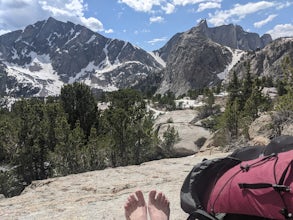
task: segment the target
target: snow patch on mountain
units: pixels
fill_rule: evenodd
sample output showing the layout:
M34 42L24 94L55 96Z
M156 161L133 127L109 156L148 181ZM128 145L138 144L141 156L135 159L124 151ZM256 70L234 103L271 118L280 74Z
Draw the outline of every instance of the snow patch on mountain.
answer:
M166 62L160 57L158 52L148 52L155 60L165 68L166 66Z
M15 48L12 48L12 52L13 54L12 58L13 60L18 59L19 59L19 57Z
M228 77L228 75L230 71L237 62L240 61L241 58L246 52L242 50L236 49L231 49L230 47L226 47L232 54L232 59L230 63L231 64L228 64L223 72L217 74L218 78L222 80L226 80Z
M80 34L80 32L76 32L74 37L73 37L67 41L64 45L66 45L70 43L77 38Z
M94 36L93 34L90 39L85 43L88 44L95 40L96 38L95 34Z
M89 63L85 68L81 69L81 71L73 77L70 77L69 81L68 82L69 84L70 82L70 84L75 82L76 81L77 81L82 78L86 77L89 73L93 73L98 67L94 65L94 61L93 61Z
M119 63L111 64L107 63L109 64L105 67L103 68L98 68L96 71L96 75L99 76L102 74L113 71L121 66L126 66L128 64L137 64L144 65L144 64L138 61L125 61L127 62ZM148 69L150 68L148 67L147 67Z
M30 86L36 87L40 89L39 93L35 94L35 96L52 96L59 95L63 83L57 74L53 69L49 55L45 54L39 55L34 52L30 52L29 56L31 57L31 62L23 66L20 66L16 64L5 62L4 63L7 67L7 72L9 76L16 78L19 83ZM12 91L6 91L9 93ZM14 88L13 90L18 88Z

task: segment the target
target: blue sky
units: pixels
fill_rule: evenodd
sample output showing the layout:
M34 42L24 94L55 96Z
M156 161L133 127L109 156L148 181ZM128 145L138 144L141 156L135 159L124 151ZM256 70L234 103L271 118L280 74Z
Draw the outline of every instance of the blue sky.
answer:
M240 0L133 0L0 0L0 34L19 29L23 29L26 25L34 23L39 20L44 20L51 16L63 21L70 21L84 25L95 31L109 38L115 38L128 41L148 51L158 49L164 45L174 34L185 31L197 25L200 19L206 18L210 27L231 23L241 25L246 31L255 32L260 34L269 33L275 38L283 36L293 36L293 0L265 1L252 0L248 1Z

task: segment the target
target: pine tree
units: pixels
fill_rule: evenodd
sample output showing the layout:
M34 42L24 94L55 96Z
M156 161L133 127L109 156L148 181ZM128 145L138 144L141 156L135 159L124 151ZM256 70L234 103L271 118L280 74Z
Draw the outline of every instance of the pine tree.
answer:
M65 114L62 112L63 110L59 102L47 102L46 107L45 105L46 109L47 125L47 144L50 150L50 151L54 151L55 147L57 143L56 137L56 133L55 131L58 115L60 115Z
M284 112L293 111L293 106L292 102L293 98L293 64L290 57L288 55L283 61L282 63L284 76L284 82L286 93L281 93L279 98L276 104L276 109L281 112Z
M106 138L102 136L97 136L97 132L95 128L92 128L91 131L87 144L83 147L81 151L82 161L82 165L84 168L84 170L93 170L102 169L106 167L106 160L108 152L108 142Z
M238 99L236 99L232 102L227 104L226 107L223 117L224 118L223 123L224 129L226 129L231 135L231 137L236 138L238 137L238 133L240 117L239 107L239 103Z
M276 110L280 112L284 112L283 113L290 111L293 111L293 101L292 103L293 97L293 91L291 90L290 90L284 95L279 97L277 102L276 105Z
M277 90L277 92L279 96L283 96L284 95L288 92L286 88L285 89L286 84L282 81L284 80L277 80L277 86L276 84Z
M3 161L7 163L12 163L15 157L15 153L17 149L17 136L19 127L17 126L18 122L17 118L13 118L9 112L4 113L6 114L0 115L0 162Z
M81 83L77 83L65 85L61 90L61 96L60 94L61 102L62 106L65 112L67 113L68 121L72 129L74 129L77 121L79 121L80 125L84 132L87 138L89 136L91 128L95 123L96 118L97 108L96 102L92 93L90 89L87 85Z
M177 132L174 127L171 127L170 124L165 132L164 131L163 138L163 149L165 149L166 150L168 154L172 155L173 151L173 149L174 145L178 142L179 138L178 130Z
M103 120L104 133L110 138L112 151L111 155L111 159L113 166L124 165L131 163L139 163L144 160L143 158L143 154L148 148L151 152L152 144L155 140L150 131L153 125L149 114L146 110L146 104L141 94L136 91L127 89L125 90L120 90L109 94L109 101L111 104L109 108L103 114Z
M68 152L71 149L68 149L69 136L70 130L70 126L68 123L65 115L59 115L57 118L55 130L56 138L56 145L54 150L55 151L51 153L50 158L53 164L52 164L55 174L53 175L57 176L62 175L66 175L70 173L69 170L67 162L67 158Z
M242 109L244 106L247 99L251 96L253 84L253 80L251 76L250 67L250 63L248 63L246 67L246 71L245 78L244 76L241 92L242 92L241 96L242 95L240 102L240 108Z
M144 117L139 118L138 120L134 121L132 127L131 125L129 130L131 133L131 141L129 141L133 144L129 146L129 153L132 160L134 164L139 164L148 160L153 157L155 144L157 143L157 137L153 130L154 123L152 118L152 114L149 114L145 113Z
M110 137L112 141L111 146L112 151L111 155L112 155L111 159L114 166L125 165L126 165L129 160L128 161L127 149L128 143L129 131L127 131L127 127L129 126L129 121L130 117L124 109L110 107L112 108L110 108L104 112L105 121L104 126L106 132Z
M260 87L260 81L257 79L255 79L253 84L251 93L250 97L246 100L244 108L244 115L251 117L252 120L254 120L258 117L258 113L261 105L266 101L261 91L264 88Z
M81 165L82 165L83 158L81 156L81 151L83 147L85 144L85 137L82 129L80 126L78 120L75 127L70 133L69 132L67 147L66 160L68 167L69 173L78 173L83 172L85 171Z
M18 172L20 176L22 176L25 182L29 183L33 180L38 180L43 179L48 177L48 174L46 164L48 158L49 150L46 144L46 134L47 130L45 114L44 107L44 103L38 100L28 100L30 101L23 100L20 104L21 113L20 118L20 126L18 142L18 156L17 160L20 165L18 168Z
M240 94L240 84L239 80L235 71L234 71L232 76L232 80L230 80L228 86L227 91L229 92L229 96L228 101L231 102L235 102L233 101L237 98L239 98Z

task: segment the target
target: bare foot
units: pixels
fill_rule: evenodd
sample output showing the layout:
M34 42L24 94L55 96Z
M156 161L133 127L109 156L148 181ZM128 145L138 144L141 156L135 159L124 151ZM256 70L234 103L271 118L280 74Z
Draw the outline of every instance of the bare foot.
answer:
M170 208L169 206L170 204L168 200L164 194L160 192L158 195L156 191L157 190L152 190L149 194L148 209L151 220L169 220L170 212ZM157 195L156 197L156 193Z
M124 207L126 220L147 220L147 209L143 194L142 193L139 189L138 191L137 191L133 194L129 196L127 202L126 202Z

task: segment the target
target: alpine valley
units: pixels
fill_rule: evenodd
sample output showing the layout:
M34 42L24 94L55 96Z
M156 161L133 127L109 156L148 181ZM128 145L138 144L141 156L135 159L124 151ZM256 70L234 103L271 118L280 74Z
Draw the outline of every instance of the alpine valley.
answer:
M215 85L228 77L231 69L241 72L245 71L244 64L248 60L251 64L251 68L256 74L277 77L281 75L281 60L288 55L293 56L293 38L278 39L273 41L270 35L266 34L261 37L257 34L244 31L240 26L231 24L212 28L208 27L206 21L202 20L198 25L183 33L177 33L161 48L152 52L148 52L125 41L107 38L80 25L58 21L53 18L27 26L24 30L15 31L0 36L0 96L25 97L38 96L42 97L59 95L61 87L65 84L76 82L83 82L91 87L95 92L104 91L113 91L122 88L134 87L139 89L151 88L158 93L164 94L169 91L174 92L176 96L184 94L189 90Z

